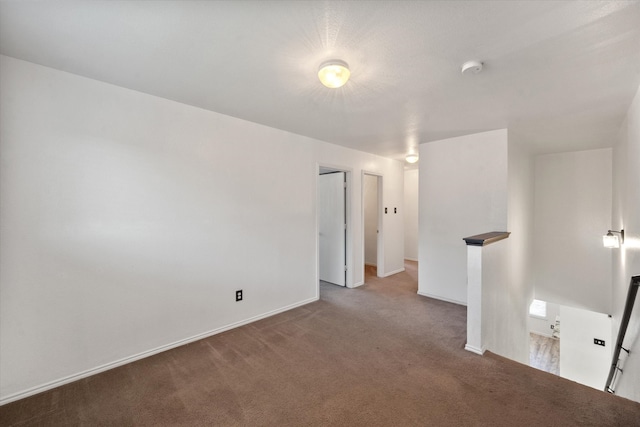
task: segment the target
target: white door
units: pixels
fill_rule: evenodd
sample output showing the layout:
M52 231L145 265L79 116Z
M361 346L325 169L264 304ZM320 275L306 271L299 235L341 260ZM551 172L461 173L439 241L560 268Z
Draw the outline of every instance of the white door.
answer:
M346 286L346 267L345 246L346 242L345 199L345 172L340 172L319 175L318 186L319 257L319 276L320 280L342 286Z

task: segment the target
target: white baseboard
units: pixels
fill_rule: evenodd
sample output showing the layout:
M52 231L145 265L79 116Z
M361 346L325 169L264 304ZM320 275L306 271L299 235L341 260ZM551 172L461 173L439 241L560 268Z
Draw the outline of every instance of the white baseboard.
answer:
M187 344L254 322L310 303L317 301L319 297L315 297L256 316L199 334L165 345L124 358L84 371L74 374L19 392L0 398L0 406L76 381L153 355Z
M474 346L468 345L470 344L465 344L465 350L481 355L483 355L483 354L485 350L483 349L478 348Z
M405 268L402 268L400 269L385 273L383 276L378 276L381 277L388 277L395 274L406 271L405 270Z
M418 291L417 294L423 296L447 302L456 304L458 305L467 306L467 303L465 302L455 300L446 298L444 297L434 295L424 292Z
M350 288L355 288L361 286L365 284L364 281L359 281L361 282L358 282L352 285Z
M403 259L410 261L418 262L419 260L417 259L406 257Z

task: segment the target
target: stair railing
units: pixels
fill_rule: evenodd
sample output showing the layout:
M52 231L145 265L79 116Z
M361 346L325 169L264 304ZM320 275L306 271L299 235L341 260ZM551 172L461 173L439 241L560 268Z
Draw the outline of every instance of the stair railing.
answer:
M632 276L630 283L624 310L622 319L612 360L612 362L604 391L611 393L615 393L615 390L611 387L618 373L622 373L622 370L619 365L621 350L624 350L627 354L631 353L628 349L624 348L623 344L626 332L628 326L638 290L640 286L640 275L636 276Z

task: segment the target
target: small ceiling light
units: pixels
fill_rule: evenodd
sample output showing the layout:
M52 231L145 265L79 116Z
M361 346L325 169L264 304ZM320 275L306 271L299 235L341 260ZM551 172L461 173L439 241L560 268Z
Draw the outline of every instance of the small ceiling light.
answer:
M482 71L483 67L483 63L479 61L471 60L473 61L468 61L463 64L462 65L461 70L462 74L464 74L468 72L470 72L474 74L478 74Z
M418 154L414 153L413 153L406 155L406 161L411 164L416 163L419 159L419 158Z
M624 242L624 230L617 231L613 230L608 230L607 234L603 236L603 243L604 247L609 248L619 248ZM612 233L616 233L620 234L620 238L616 235Z
M318 77L324 86L331 88L338 88L344 85L348 80L350 76L350 71L347 63L340 60L330 60L321 64L318 71Z

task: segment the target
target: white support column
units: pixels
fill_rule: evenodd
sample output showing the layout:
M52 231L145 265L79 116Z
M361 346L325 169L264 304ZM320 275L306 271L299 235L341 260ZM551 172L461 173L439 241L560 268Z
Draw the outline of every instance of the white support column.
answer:
M482 234L464 238L467 245L467 342L465 346L466 350L482 355L489 345L495 345L491 342L490 331L490 323L486 322L491 310L496 308L491 304L492 296L496 291L496 281L500 281L499 276L495 276L495 267L496 261L501 266L502 258L494 259L499 254L484 247L509 237L510 232L490 232ZM488 257L483 263L483 254ZM489 310L485 314L483 310ZM487 250L490 253L484 254Z
M465 346L466 350L482 355L486 348L483 341L482 330L482 258L483 246L472 246L468 245L467 250L467 342Z

